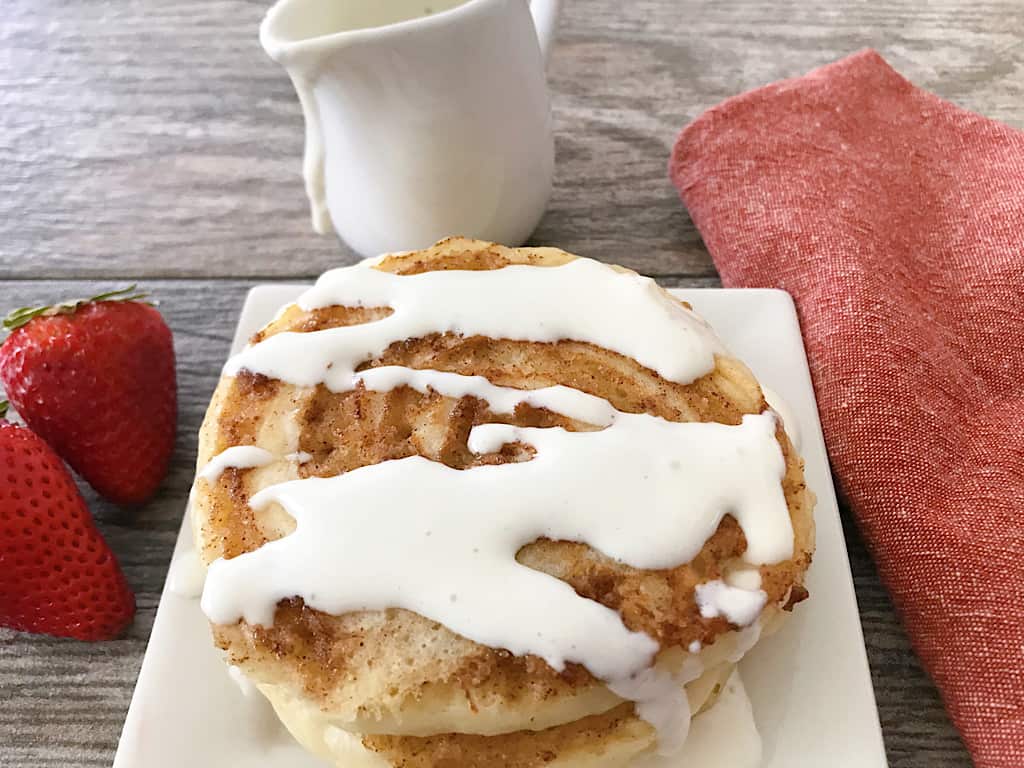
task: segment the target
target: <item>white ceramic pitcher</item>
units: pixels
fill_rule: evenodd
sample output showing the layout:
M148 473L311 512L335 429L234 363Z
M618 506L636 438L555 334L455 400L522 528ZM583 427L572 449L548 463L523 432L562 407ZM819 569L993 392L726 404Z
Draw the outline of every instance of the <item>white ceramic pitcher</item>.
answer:
M544 66L557 18L560 0L346 0L278 0L261 24L260 39L268 54L287 69L299 96L305 120L304 176L316 232L334 231L363 256L424 247L447 235L462 234L517 246L529 236L542 215L550 193L553 170L553 141Z

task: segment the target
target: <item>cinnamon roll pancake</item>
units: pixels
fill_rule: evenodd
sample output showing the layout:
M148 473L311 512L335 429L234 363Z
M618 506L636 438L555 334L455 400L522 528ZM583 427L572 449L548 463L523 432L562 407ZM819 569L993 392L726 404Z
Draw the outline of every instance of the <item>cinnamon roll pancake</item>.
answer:
M689 716L713 704L715 688L741 656L807 595L803 581L814 548L813 504L800 459L750 371L727 352L704 321L648 278L550 248L512 248L455 237L423 251L391 255L327 273L228 362L202 427L191 518L202 558L210 567L202 602L218 647L260 687L300 743L342 766L626 766L638 756L683 750Z

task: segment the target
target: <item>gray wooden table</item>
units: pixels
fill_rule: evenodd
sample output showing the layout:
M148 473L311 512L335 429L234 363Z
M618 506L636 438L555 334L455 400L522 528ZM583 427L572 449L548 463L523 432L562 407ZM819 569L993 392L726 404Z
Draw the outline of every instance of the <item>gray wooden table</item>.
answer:
M306 279L354 257L334 240L312 234L300 176L301 118L291 84L259 48L255 32L266 3L237 0L5 1L0 19L0 308L91 292L99 287L139 280L156 296L175 333L180 387L180 433L172 469L158 497L139 511L122 512L85 493L138 596L139 616L127 637L111 643L83 644L0 631L0 767L109 766L149 633L191 479L196 431L218 375L245 292L255 281ZM664 172L677 129L705 108L753 86L798 74L870 44L916 82L966 107L1024 128L1024 18L1018 1L868 0L851 4L773 0L568 0L550 70L559 160L554 196L534 241L631 266L676 286L716 286L716 271ZM919 666L864 547L847 519L847 533L860 608L890 763L896 768L970 765L933 686Z

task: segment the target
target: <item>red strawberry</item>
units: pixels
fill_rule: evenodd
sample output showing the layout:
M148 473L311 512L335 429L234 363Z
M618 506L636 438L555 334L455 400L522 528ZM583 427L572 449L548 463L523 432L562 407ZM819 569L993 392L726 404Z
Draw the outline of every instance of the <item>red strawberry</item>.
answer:
M134 597L115 558L100 534L68 470L50 447L33 432L2 419L7 403L0 403L0 585L0 625L20 630L88 640L110 639L118 635L131 620L135 610Z
M9 398L28 426L51 445L97 492L118 504L142 503L154 493L166 473L174 443L177 415L174 353L171 332L155 308L137 301L142 295L130 295L133 288L46 308L16 310L3 323L12 332L0 348L0 376Z

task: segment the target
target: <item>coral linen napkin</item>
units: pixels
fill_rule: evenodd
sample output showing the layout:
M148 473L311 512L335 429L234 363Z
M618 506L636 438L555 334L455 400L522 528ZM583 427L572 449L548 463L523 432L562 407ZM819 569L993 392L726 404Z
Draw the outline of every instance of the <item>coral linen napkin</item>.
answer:
M942 691L946 706L979 768L1024 767L1024 133L963 110L909 84L874 51L865 51L793 80L776 83L729 100L705 113L682 131L673 152L670 173L727 286L783 288L792 294L798 307L833 468L920 657Z

